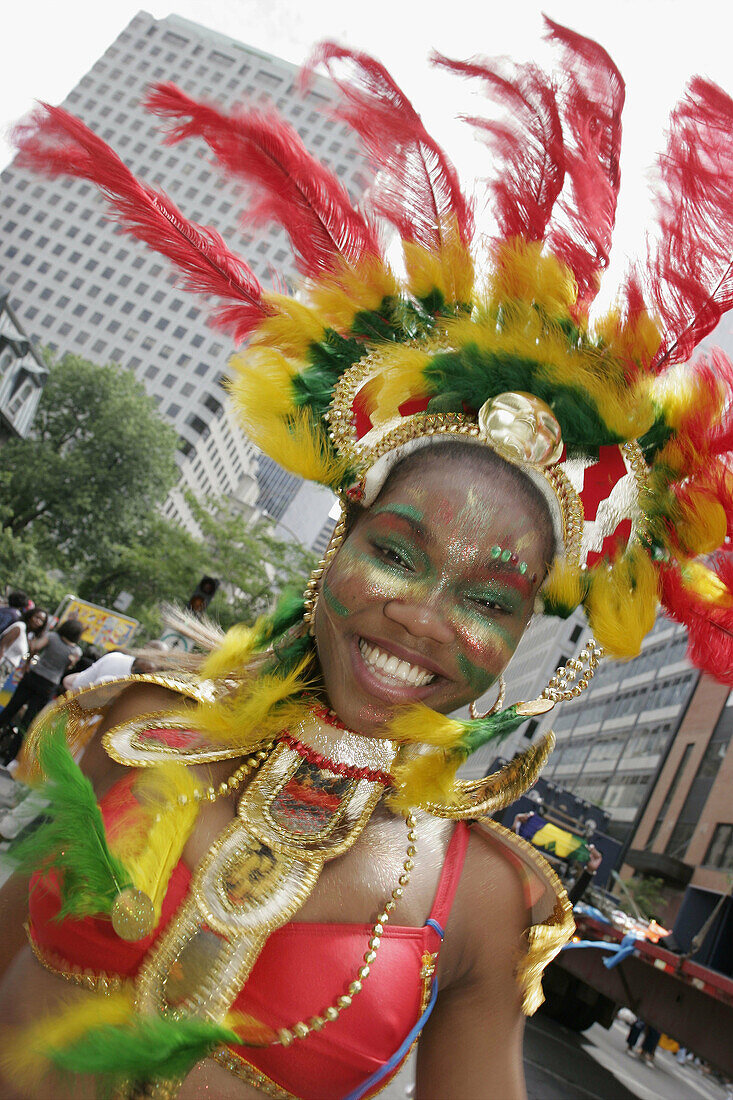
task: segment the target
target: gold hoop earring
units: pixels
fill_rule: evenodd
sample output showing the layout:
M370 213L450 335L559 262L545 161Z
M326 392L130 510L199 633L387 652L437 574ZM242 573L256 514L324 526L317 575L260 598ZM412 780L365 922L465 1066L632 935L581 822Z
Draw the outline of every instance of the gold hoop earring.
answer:
M497 698L492 707L482 714L478 713L476 706L476 701L472 701L469 706L469 713L472 720L482 719L492 715L503 706L506 693L506 684L503 675L499 675L499 690Z
M340 502L341 511L340 516L332 533L327 547L323 557L311 574L304 593L305 612L303 620L308 627L310 636L314 636L314 620L320 592L319 587L321 581L331 564L342 543L346 533L347 514L345 504Z

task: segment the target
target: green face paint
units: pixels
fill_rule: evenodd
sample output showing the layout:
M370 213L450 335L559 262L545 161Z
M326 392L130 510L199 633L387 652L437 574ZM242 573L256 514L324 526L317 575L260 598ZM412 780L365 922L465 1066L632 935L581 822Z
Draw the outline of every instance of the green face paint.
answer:
M390 504L390 505L375 508L372 513L375 517L382 514L394 515L409 520L416 524L421 524L425 513L420 509L412 505L406 504Z
M337 599L332 590L326 577L323 582L322 590L322 594L326 602L332 611L338 616L342 618L348 616L350 610Z

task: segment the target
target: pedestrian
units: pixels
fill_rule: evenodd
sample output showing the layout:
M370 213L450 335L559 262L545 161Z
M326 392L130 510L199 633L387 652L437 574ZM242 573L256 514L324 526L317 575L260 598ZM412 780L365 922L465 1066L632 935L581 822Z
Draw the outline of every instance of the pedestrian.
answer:
M641 1059L649 1065L655 1064L655 1053L661 1037L661 1032L654 1028L650 1025L646 1023L640 1054Z
M0 607L0 634L10 625L18 620L23 612L27 610L30 602L28 597L25 592L17 590L10 593L8 597L7 607Z
M81 657L73 664L64 680L71 676L78 674L87 669L97 662L100 658L104 656L104 650L97 645L91 644L84 649Z
M34 607L23 613L0 633L0 685L12 673L28 660L31 654L31 647L41 636L46 626L48 617L46 612L39 608Z
M114 651L106 654L85 670L77 672L70 672L63 680L64 690L80 690L105 681L123 679L133 675L146 675L156 670L157 664L150 650L163 653L168 651L168 646L163 641L153 640L146 647L146 653L136 656L120 651Z
M24 675L10 701L0 714L0 763L6 765L15 758L20 748L25 730L40 711L52 698L67 669L82 654L78 643L83 631L83 624L75 618L63 621L56 630L50 632L37 643L35 650L37 656L33 664ZM27 708L21 725L11 726L12 719L17 716L24 704Z
M569 899L573 905L580 901L595 875L602 862L602 854L592 843L589 847L589 858L585 866L583 866L568 893Z
M637 1017L631 1025L626 1040L627 1054L636 1054L636 1046L646 1025L642 1019Z

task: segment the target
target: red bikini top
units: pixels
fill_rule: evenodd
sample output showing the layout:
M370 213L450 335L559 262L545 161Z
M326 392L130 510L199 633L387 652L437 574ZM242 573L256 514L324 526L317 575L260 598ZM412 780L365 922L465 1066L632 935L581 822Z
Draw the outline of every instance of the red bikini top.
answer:
M312 1100L359 1100L381 1090L400 1065L427 1019L437 992L433 973L463 865L468 841L468 827L460 821L450 841L430 915L423 927L387 926L369 976L350 1007L334 1021L288 1047L228 1048L216 1058L255 1087L278 1086L284 1096ZM355 977L368 947L370 925L291 922L271 934L233 1008L279 1029L321 1013L340 996ZM117 938L108 921L96 918L55 920L60 904L54 876L35 876L31 884L29 934L38 957L49 967L73 977L94 972L101 976L134 978L146 955L185 897L192 874L181 861L173 872L163 905L161 922L148 938L131 944ZM133 775L116 785L100 803L106 827L113 827L120 808L130 798Z

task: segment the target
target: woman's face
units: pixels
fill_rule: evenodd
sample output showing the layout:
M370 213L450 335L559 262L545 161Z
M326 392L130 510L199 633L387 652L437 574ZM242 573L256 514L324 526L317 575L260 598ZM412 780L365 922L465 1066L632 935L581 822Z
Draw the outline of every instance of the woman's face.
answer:
M41 632L44 627L46 622L46 614L42 611L35 611L28 621L28 628L35 633Z
M440 456L438 448L411 476L389 482L373 506L358 519L324 578L315 621L316 642L329 702L349 729L378 735L396 706L417 701L445 714L481 696L505 668L527 625L546 566L541 527L502 468Z

